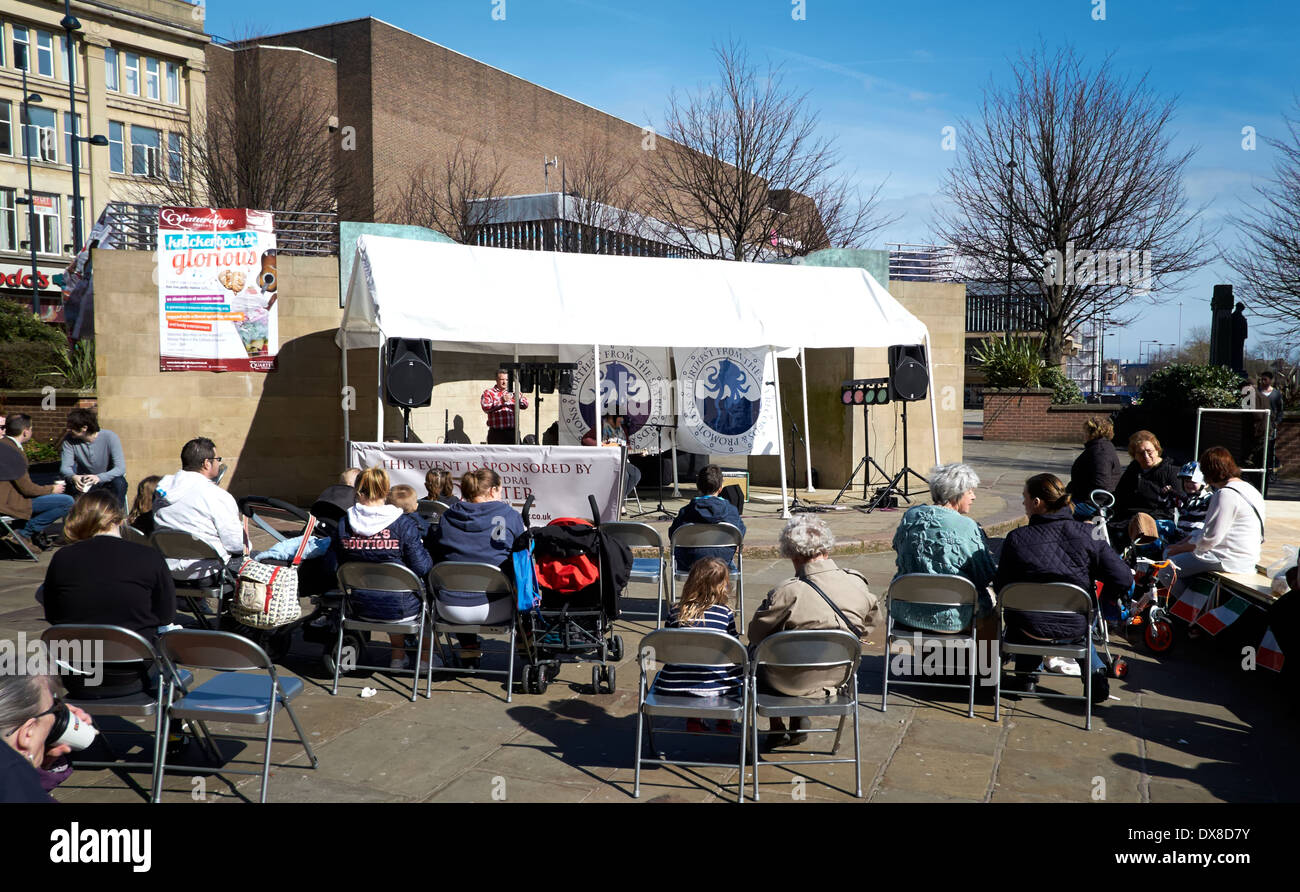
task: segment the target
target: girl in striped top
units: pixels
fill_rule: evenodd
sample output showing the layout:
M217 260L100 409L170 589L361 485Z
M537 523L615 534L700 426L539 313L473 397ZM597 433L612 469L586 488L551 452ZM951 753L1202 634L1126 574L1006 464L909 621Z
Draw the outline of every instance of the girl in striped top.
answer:
M696 628L722 632L738 638L734 613L728 606L730 591L730 572L725 562L716 558L704 558L695 563L686 582L679 602L672 607L666 624L666 628ZM665 664L655 679L654 688L657 693L680 696L721 697L733 695L739 691L741 680L741 667L720 667L679 664ZM692 719L687 722L687 731L708 731L703 722ZM731 721L718 722L718 730L723 733L731 733Z

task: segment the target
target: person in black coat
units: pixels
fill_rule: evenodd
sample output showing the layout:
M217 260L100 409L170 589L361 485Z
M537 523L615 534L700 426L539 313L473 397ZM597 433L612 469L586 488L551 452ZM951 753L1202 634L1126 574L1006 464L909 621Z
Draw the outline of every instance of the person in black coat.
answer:
M1117 526L1125 527L1132 516L1140 512L1158 519L1172 519L1173 496L1181 492L1178 466L1163 460L1163 450L1157 438L1150 431L1139 430L1130 437L1127 450L1133 459L1122 475L1115 489L1116 501L1114 518Z
M1000 592L1008 584L1064 582L1079 587L1092 596L1096 581L1103 582L1103 598L1114 598L1132 590L1133 572L1105 540L1094 536L1092 527L1072 519L1070 499L1061 481L1052 474L1041 474L1027 479L1022 498L1029 524L1008 532L1000 556L993 587ZM1024 611L1005 611L1005 640L1010 643L1072 643L1087 636L1087 623L1083 617ZM1093 648L1091 653L1092 695L1094 702L1106 701L1110 693L1105 668ZM1031 655L1016 655L1016 672L1033 672L1041 658ZM1027 684L1031 690L1035 679L1030 674Z
M1093 507L1090 498L1092 491L1100 489L1114 494L1124 469L1112 442L1114 432L1111 420L1094 416L1084 423L1085 441L1083 450L1072 465L1070 482L1067 488L1075 503L1084 503Z

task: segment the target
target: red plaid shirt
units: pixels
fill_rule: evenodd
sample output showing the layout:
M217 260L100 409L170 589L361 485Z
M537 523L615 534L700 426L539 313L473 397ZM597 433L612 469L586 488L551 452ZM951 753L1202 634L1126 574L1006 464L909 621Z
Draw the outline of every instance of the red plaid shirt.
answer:
M514 394L494 386L484 391L481 400L482 409L488 416L488 428L493 429L513 429L515 425L515 399ZM526 396L520 396L519 401L520 408L528 409L528 401Z

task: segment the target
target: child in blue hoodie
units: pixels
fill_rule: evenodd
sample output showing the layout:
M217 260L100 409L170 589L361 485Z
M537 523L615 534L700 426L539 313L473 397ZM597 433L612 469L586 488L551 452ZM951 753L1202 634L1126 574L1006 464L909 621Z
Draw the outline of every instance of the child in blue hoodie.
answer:
M697 488L701 494L682 508L669 528L669 538L683 525L703 523L710 524L727 523L737 527L743 535L746 529L738 511L733 504L719 495L722 488L723 475L720 467L714 463L702 468L697 477ZM727 547L677 548L674 555L677 571L683 573L689 572L694 562L705 557L714 557L726 562L731 570L735 571L734 548Z

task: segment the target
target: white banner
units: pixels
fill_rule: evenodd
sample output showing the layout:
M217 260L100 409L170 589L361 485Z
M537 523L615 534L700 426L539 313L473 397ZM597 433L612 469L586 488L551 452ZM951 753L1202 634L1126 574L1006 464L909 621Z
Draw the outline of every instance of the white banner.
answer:
M576 444L594 427L599 441L601 418L608 414L622 415L630 452L657 453L661 445L666 452L673 444L672 381L667 348L601 347L601 371L598 412L595 380L592 372L594 347L563 345L559 351L559 361L577 363L574 377L576 396L562 395L560 403L561 442Z
M420 498L426 497L425 476L430 469L450 470L459 496L459 480L464 473L486 466L498 472L502 480L502 499L520 510L530 493L536 498L530 512L532 526L543 526L556 517L591 518L587 496L594 494L602 521L617 521L622 497L620 450L569 446L450 445L446 444L351 442L350 463L359 468L384 467L393 483L412 485Z
M772 362L768 348L730 348L704 347L686 349L674 348L673 357L678 376L679 407L677 436L678 449L689 453L720 455L777 455L779 430Z

